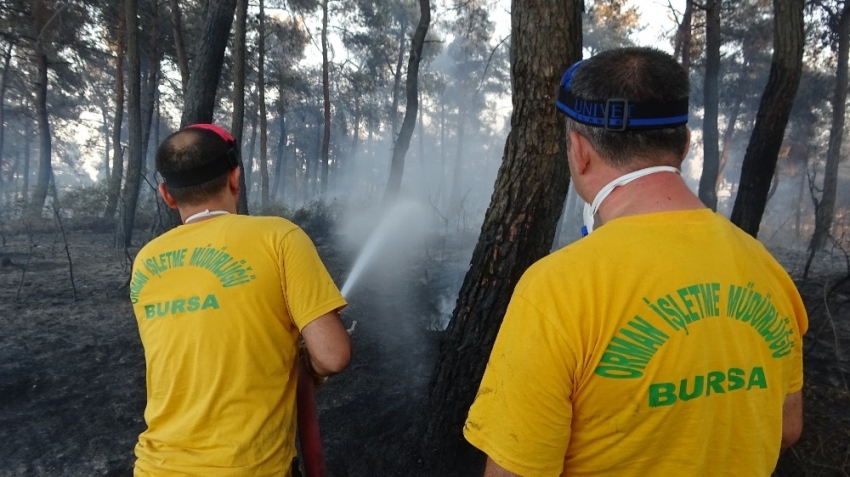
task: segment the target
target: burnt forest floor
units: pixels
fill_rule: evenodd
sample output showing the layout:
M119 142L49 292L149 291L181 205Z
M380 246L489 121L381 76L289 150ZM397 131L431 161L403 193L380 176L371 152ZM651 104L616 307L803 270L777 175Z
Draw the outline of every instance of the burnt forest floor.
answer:
M126 252L115 246L112 233L72 230L67 235L77 299L69 275L69 265L62 236L47 226L40 232L2 231L0 246L0 476L125 476L132 475L133 447L142 428L145 399L144 359L126 288L129 264ZM352 336L353 356L349 368L318 390L317 400L329 474L333 477L412 476L416 459L409 444L416 439L411 433L438 353L440 332L434 330L447 309L445 301L465 273L469 250L444 241L408 260L397 259L389 271L365 273L352 288L343 318L347 327L358 321ZM820 264L810 279L798 282L810 314L811 327L806 339L805 428L800 442L781 457L776 476L850 476L850 282L842 257L825 257ZM338 284L342 284L356 252L326 238L317 240L319 251ZM802 254L787 253L778 255L796 277Z

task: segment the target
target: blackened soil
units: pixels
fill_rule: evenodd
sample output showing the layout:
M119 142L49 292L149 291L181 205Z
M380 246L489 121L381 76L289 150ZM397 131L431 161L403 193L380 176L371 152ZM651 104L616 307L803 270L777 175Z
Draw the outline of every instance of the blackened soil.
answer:
M61 237L53 233L6 235L0 245L0 476L131 476L134 444L144 425L144 360L127 294L128 265L124 251L114 248L111 235L80 231L69 234L76 294L75 299ZM353 333L354 357L348 370L330 380L318 393L320 420L329 473L335 477L407 476L416 474L414 422L422 406L424 393L438 350L439 332L428 330L440 318L439 308L447 282L457 282L456 272L442 273L459 259L442 249L439 253L424 253L409 260L381 256L391 266L366 272L350 293L350 307L342 314L347 326L358 321ZM806 339L806 422L802 440L781 458L776 476L850 476L850 310L850 282L835 286L846 273L823 274L799 284L811 316L811 330ZM354 254L327 240L319 250L340 286L348 271Z

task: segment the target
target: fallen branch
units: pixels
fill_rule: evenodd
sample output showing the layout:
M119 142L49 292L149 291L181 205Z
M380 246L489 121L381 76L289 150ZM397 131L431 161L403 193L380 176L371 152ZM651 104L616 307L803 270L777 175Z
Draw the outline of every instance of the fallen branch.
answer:
M75 284L73 269L73 265L69 250L68 242L60 216L56 199L53 202L53 210L56 221L63 240L66 256L68 261L70 282L72 286L73 298L76 303L77 300L77 290Z

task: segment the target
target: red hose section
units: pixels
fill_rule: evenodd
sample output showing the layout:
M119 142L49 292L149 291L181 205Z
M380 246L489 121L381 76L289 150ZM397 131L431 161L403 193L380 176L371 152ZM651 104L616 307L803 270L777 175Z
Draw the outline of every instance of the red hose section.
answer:
M306 477L327 477L326 467L318 422L318 416L315 398L316 387L310 374L307 370L303 360L299 359L297 394L297 415L298 433Z

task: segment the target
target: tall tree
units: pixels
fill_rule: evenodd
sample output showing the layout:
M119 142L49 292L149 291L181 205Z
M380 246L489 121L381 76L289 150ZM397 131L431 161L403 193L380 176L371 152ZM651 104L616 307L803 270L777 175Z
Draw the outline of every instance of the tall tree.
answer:
M246 67L247 59L247 20L248 0L237 0L236 17L234 31L233 66L234 71L233 102L233 108L231 132L237 145L241 151L244 124ZM239 166L241 171L240 178L239 213L248 214L247 186L245 168L243 158Z
M770 187L788 119L799 84L802 71L802 60L804 45L804 0L774 0L774 49L768 82L760 103L755 125L744 158L738 192L731 217L731 221L756 238L765 208Z
M686 0L686 6L676 32L675 39L674 57L680 58L682 65L686 71L690 71L691 63L691 55L693 30L693 18L694 0ZM710 0L716 2L717 0Z
M3 54L3 69L0 75L0 192L4 191L4 182L2 176L2 170L6 157L4 153L5 125L5 111L6 93L8 82L11 58L14 47L13 43L9 42Z
M835 89L833 93L831 123L821 199L816 202L816 214L815 229L809 245L809 257L806 267L806 273L815 253L824 247L830 232L836 204L838 179L838 167L841 157L841 147L843 143L848 87L848 48L850 48L850 1L844 1L840 11L827 10L830 26L837 38L837 51Z
M115 31L116 39L110 46L116 52L115 63L115 108L113 121L112 138L113 149L112 160L112 169L107 188L107 201L103 219L112 220L116 211L124 173L124 155L121 140L125 102L124 71L124 64L126 44L126 24L124 10L126 0L121 0L118 5L118 27Z
M389 180L384 197L384 203L389 203L397 197L400 189L403 173L405 156L409 148L416 120L419 105L418 96L418 90L419 68L426 36L430 23L430 0L419 0L420 10L420 18L412 41L407 70L406 91L406 110L403 122L393 149Z
M197 54L192 64L183 111L181 118L181 127L200 122L212 122L216 96L226 48L234 16L237 0L208 0L206 20Z
M130 247L131 243L143 164L143 139L141 105L141 65L139 37L138 0L125 0L125 18L126 24L128 80L127 98L128 134L128 164L126 182L124 192L123 227L123 243L125 247Z
M720 18L721 0L707 0L706 5L706 65L704 85L703 152L703 169L699 185L699 197L705 205L713 210L717 211L717 198L716 185L719 172L719 131L718 126L719 104L720 52L721 41Z
M265 90L266 85L265 78L265 25L264 0L259 0L259 7L258 46L258 78L259 100L260 142L260 148L259 159L261 183L261 210L266 211L269 206L270 199L269 192L268 149L268 127L266 111Z
M185 44L183 37L183 27L182 14L178 0L170 0L170 7L174 33L175 49L177 60L177 65L181 75L181 83L183 95L187 94L190 74L188 57Z
M321 36L322 48L322 80L323 102L323 135L321 149L321 194L325 196L328 186L329 164L329 152L331 128L330 80L328 50L328 18L329 14L328 5L329 0L323 0L322 5L322 32Z
M568 187L569 175L566 156L564 123L554 107L554 96L561 75L568 66L581 58L581 0L512 0L511 64L513 95L512 126L505 145L503 160L483 225L448 328L443 339L438 360L431 380L422 441L426 461L435 460L446 466L453 458L453 452L460 446L463 421L475 395L513 289L522 274L531 264L549 252Z
M52 142L47 104L48 86L48 72L47 39L42 37L54 13L45 5L44 0L36 0L33 4L32 21L34 44L34 54L36 62L37 73L35 81L35 103L38 128L39 158L39 165L36 182L27 212L30 217L39 217L44 206L52 173Z

